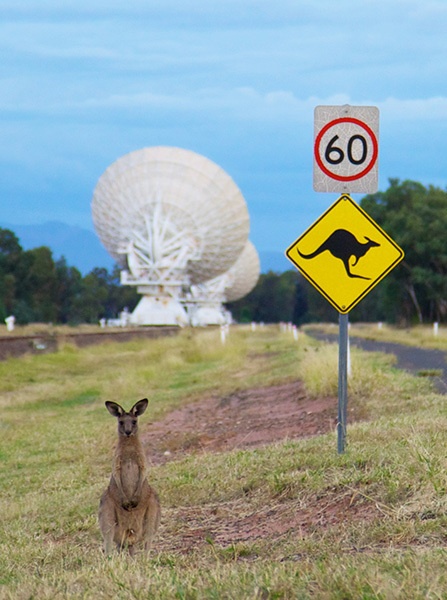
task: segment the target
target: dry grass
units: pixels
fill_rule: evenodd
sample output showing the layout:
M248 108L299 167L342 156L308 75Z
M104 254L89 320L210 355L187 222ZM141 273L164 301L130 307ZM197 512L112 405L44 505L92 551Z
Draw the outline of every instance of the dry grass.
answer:
M444 398L431 393L428 382L395 372L384 357L354 354L350 401L363 403L370 420L349 426L347 454L336 455L334 434L297 441L288 441L253 450L214 454L198 454L151 469L152 481L161 494L164 513L158 546L149 557L114 556L110 561L102 557L96 515L99 496L108 478L115 427L103 405L105 399L117 399L126 406L142 396L150 396L152 415L162 415L175 406L210 392L225 394L239 388L285 381L303 375L308 383L319 378L334 381L327 364L333 364L332 349L315 352L315 344L302 336L299 341L273 327L252 332L248 329L233 330L225 346L216 331L183 332L180 337L77 349L66 348L56 355L35 356L0 364L0 461L0 599L145 599L252 599L294 598L345 599L444 598L447 585L445 572L447 517L447 411Z

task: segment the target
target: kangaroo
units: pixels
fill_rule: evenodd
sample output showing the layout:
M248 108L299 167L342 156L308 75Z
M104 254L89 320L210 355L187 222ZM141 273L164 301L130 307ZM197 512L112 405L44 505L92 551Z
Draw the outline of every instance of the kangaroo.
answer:
M315 257L327 250L336 258L342 260L347 274L351 278L356 278L369 280L370 278L351 273L349 261L352 256L356 258L352 266L356 265L360 258L364 256L371 248L380 246L381 245L365 236L366 243L359 242L351 232L343 229L337 229L315 251L309 254L303 254L297 249L300 256L306 259L310 259Z
M104 554L109 555L115 546L119 552L126 546L132 557L136 548L141 547L148 551L159 525L160 519L160 505L158 496L154 489L148 484L146 477L146 462L145 457L138 433L138 417L145 412L148 405L148 399L143 399L137 402L127 413L118 403L107 401L105 404L110 414L118 419L118 441L115 451L111 478L108 487L101 496L99 511L99 524L103 539Z

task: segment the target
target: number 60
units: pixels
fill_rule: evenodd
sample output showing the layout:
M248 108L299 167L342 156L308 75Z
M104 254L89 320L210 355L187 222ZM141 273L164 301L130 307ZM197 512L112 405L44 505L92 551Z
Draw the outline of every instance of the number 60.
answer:
M355 165L360 165L364 163L367 157L368 148L366 139L362 135L356 134L350 137L347 144L346 152L349 162ZM332 165L339 165L345 158L345 154L341 148L334 145L339 138L336 134L329 142L326 147L324 154L325 160ZM356 141L359 141L361 145L361 150L359 158L355 158L353 152L353 146Z

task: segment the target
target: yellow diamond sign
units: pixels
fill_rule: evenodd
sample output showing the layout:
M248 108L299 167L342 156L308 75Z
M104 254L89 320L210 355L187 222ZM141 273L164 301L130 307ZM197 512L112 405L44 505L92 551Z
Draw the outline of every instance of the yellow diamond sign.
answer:
M404 255L402 250L369 216L349 195L342 195L329 209L286 250L286 255L312 285L341 313L347 313L403 259Z

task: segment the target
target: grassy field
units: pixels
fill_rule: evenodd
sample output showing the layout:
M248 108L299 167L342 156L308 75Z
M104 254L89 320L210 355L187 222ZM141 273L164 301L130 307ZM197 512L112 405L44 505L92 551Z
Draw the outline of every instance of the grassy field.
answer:
M433 393L428 382L394 370L388 357L353 352L349 404L361 406L365 420L349 425L347 453L337 456L335 433L297 441L287 440L258 449L214 454L200 453L150 469L152 482L159 492L163 508L162 526L153 553L133 560L124 555L104 558L97 521L98 501L110 474L115 425L104 407L104 400L115 400L128 407L141 397L150 397L149 413L140 420L159 418L174 408L210 393L227 394L235 390L303 378L310 395L336 394L337 347L320 345L301 334L298 341L275 326L252 331L246 327L232 330L224 346L217 331L182 331L178 337L99 346L80 349L67 345L56 354L31 356L0 363L0 599L227 599L392 599L447 598L446 551L447 525L447 409L445 398ZM224 545L212 537L186 551L177 547L178 527L189 525L185 517L206 520L211 514L234 527L255 517L265 526L263 535L248 536L245 541ZM268 525L275 519L291 522L293 526L270 532Z

